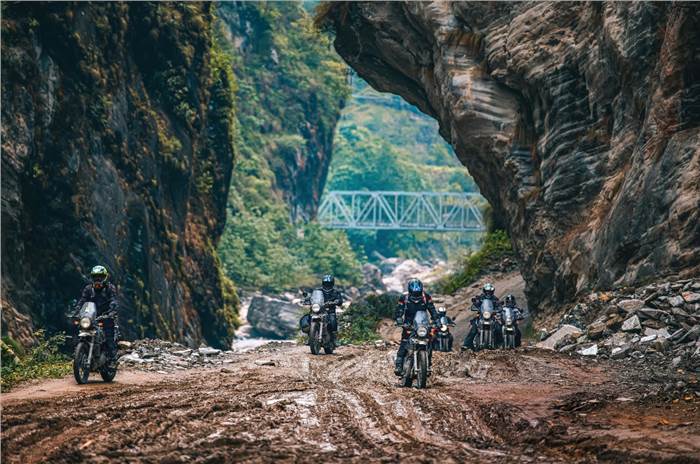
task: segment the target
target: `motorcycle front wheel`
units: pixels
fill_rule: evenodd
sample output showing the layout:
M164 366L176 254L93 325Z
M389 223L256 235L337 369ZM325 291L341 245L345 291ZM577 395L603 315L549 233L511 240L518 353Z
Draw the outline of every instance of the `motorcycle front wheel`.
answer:
M427 351L422 350L418 352L417 381L417 388L421 389L426 388L427 384L428 368L428 355Z
M329 354L333 354L334 350L334 347L333 342L329 342L323 347L325 354L331 355Z
M309 332L309 342L310 350L313 355L317 355L320 353L321 345L320 341L318 339L318 328L319 330L318 324L312 324L311 328Z
M89 348L87 344L81 342L76 345L73 362L73 371L75 380L79 384L84 384L88 382L90 367L87 363Z
M411 387L413 380L413 358L412 354L408 354L405 358L403 368L404 368L403 372L403 376L401 380L401 387Z
M113 381L116 375L117 371L117 370L116 366L107 365L101 369L100 370L100 374L104 382L109 383Z

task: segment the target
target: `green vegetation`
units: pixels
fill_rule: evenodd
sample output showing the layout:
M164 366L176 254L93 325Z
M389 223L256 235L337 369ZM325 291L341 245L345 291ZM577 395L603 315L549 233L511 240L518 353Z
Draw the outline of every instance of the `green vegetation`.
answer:
M27 352L11 338L4 336L0 342L2 367L0 374L0 388L4 393L21 382L33 379L50 378L58 378L68 375L72 370L71 360L60 352L60 347L65 343L65 336L61 334L52 336L47 338L43 330L39 330L34 334L40 342Z
M334 142L334 152L327 185L327 190L388 190L477 191L476 186L464 167L458 161L452 149L439 134L437 122L395 95L381 93L374 90L360 78L353 77L353 95L338 125ZM444 259L474 242L476 236L464 234L438 234L426 232L368 231L350 231L348 235L354 248L371 259L375 251L385 256L395 256L424 259L437 258Z
M437 285L441 293L452 293L459 289L468 285L475 281L484 274L487 266L513 254L510 239L504 231L497 230L486 235L481 248L477 251L467 256L463 263L462 268L457 272L449 276Z
M300 3L244 3L219 3L218 41L221 49L230 57L237 84L238 156L233 175L228 206L228 219L218 250L227 276L239 286L275 291L315 283L319 274L332 270L342 283L357 284L360 278L360 264L343 232L323 230L313 224L299 225L305 213L299 203L311 201L298 192L296 182L323 171L313 167L317 156L330 157L333 129L349 91L346 83L345 66L331 48L329 39L314 30L311 18ZM295 172L308 165L312 168L307 172Z
M381 295L369 295L363 300L350 306L340 317L338 338L340 343L345 344L356 344L375 341L379 338L377 331L378 325L381 320L387 318L393 318L397 299L397 295L393 294L383 294Z

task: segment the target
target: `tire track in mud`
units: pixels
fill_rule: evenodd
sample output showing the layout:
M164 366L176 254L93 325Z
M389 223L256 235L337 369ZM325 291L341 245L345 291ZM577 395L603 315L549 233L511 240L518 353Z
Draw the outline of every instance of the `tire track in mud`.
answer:
M691 405L677 405L675 413L664 404L611 403L611 399L630 389L623 379L607 365L536 350L518 350L514 352L434 353L435 368L427 390L399 389L392 371L393 350L343 346L332 356L311 356L306 347L264 348L243 355L224 372L199 370L177 378L165 378L140 385L92 385L88 391L69 391L51 398L3 400L3 463L60 462L270 462L348 461L457 462L619 462L656 462L677 457L700 463L700 423L669 433L655 429L653 415L663 409L665 416L683 418L698 411ZM633 420L644 411L650 418L646 423Z

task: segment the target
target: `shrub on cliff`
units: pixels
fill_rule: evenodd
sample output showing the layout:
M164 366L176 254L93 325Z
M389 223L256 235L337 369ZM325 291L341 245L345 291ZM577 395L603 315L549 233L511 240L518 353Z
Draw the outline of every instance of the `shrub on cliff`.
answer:
M453 293L457 290L469 285L475 281L485 273L488 266L497 262L506 257L513 255L510 239L504 231L499 230L486 234L482 246L478 251L467 256L459 270L455 273L447 277L437 284L440 293Z
M380 321L387 318L393 318L398 298L398 294L392 293L387 293L381 295L371 294L361 301L354 303L341 315L339 323L339 342L343 344L356 344L360 343L371 342L378 339L377 329Z
M65 343L65 336L61 334L47 337L42 329L34 333L38 343L26 353L21 346L8 337L4 337L0 342L2 367L0 374L0 387L3 392L7 391L17 384L27 380L43 378L59 378L67 375L72 371L71 359L60 352L60 347Z

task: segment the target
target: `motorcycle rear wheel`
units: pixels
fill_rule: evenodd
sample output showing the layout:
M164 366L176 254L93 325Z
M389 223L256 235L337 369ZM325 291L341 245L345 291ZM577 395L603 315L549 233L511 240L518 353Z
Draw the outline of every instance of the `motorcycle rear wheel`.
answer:
M411 387L413 380L413 358L411 353L405 357L403 368L403 376L401 379L401 387Z
M428 355L426 351L422 350L418 352L417 381L416 387L420 389L426 388L427 384L428 368Z
M85 343L79 342L75 349L73 364L73 371L76 382L81 385L88 382L90 371L90 366L86 366L89 348Z

